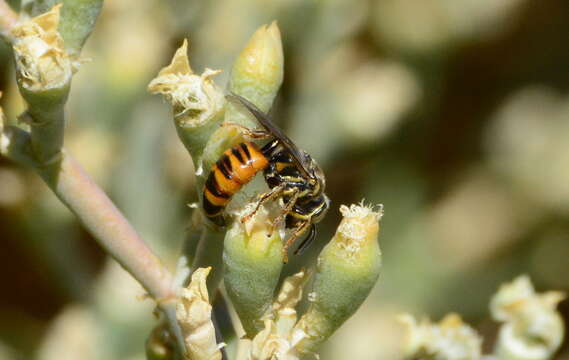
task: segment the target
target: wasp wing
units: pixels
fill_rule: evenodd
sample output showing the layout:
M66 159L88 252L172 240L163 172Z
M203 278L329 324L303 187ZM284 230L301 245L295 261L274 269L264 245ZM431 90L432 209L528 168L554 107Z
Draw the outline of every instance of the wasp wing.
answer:
M243 106L255 117L262 127L274 136L289 150L292 155L293 159L304 174L308 177L312 177L307 164L296 145L293 142L284 132L272 123L265 114L252 103L241 96L234 93L231 93L225 97L229 100Z

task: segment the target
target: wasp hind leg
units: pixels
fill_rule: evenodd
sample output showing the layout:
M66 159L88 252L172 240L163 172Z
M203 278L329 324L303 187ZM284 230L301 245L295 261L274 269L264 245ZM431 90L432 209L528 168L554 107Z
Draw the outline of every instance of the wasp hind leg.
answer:
M221 124L221 127L235 128L239 130L244 136L253 139L263 139L268 138L272 136L269 132L262 130L252 129L237 123L226 122Z
M303 221L294 231L286 242L282 250L283 254L283 262L286 263L288 262L288 250L292 244L294 244L297 239L306 231L311 224L311 222L309 221Z
M279 215L273 220L271 229L270 234L272 234L282 223L286 218L286 216L290 213L294 206L299 196L299 190L295 188L295 189L290 199L286 204Z
M254 209L249 213L245 215L241 218L241 222L244 223L248 221L256 214L259 209L261 205L281 195L284 190L285 186L284 184L280 184L269 191L261 195Z

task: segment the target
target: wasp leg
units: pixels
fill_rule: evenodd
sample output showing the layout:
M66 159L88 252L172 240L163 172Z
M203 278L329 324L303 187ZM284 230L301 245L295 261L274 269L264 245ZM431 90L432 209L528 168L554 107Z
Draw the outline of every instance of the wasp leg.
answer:
M269 132L263 130L251 129L247 127L240 124L228 122L226 122L221 124L222 127L231 127L239 129L244 136L247 137L254 139L261 139L268 138L272 136Z
M291 245L306 231L311 224L311 222L309 221L303 221L294 231L286 242L283 248L283 262L286 263L288 262L288 250Z
M260 207L262 205L266 202L275 198L281 195L284 190L285 186L285 184L281 184L268 191L261 195L255 207L255 209L248 214L244 215L241 219L241 222L244 223L248 221L252 217L256 214Z
M295 187L293 194L292 194L290 199L286 204L284 208L282 209L280 214L273 220L270 234L272 234L285 219L288 213L290 213L296 202L299 196L299 190Z

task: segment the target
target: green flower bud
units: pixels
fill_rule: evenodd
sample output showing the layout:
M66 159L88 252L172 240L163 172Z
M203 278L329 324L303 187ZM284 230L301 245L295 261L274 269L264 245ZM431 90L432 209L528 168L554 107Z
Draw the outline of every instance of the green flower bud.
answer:
M225 237L224 252L223 256L225 268L224 281L227 293L232 302L246 332L246 336L251 338L264 327L261 319L271 308L275 291L283 264L282 241L279 231L275 231L271 236L267 235L271 226L267 212L264 208L260 208L257 215L243 225L239 219L233 222Z
M235 61L230 80L230 87L231 91L240 95L252 102L266 113L270 108L283 80L284 63L281 36L276 22L272 22L269 26L265 25L261 26L253 35L246 46Z
M268 112L282 83L284 67L282 44L278 27L274 21L270 26L263 25L256 31L236 60L232 70L229 87L231 91L244 97L264 112ZM204 152L204 168L206 172L225 150L243 140L241 134L237 129L230 127L223 127L216 130L209 141ZM224 122L239 124L249 128L255 128L259 126L254 119L240 107L234 104L228 104Z
M300 320L296 326L296 330L304 332L306 337L295 347L302 353L315 352L321 344L353 314L367 297L377 280L381 264L381 254L378 242L379 222L383 214L382 207L377 211L362 205L341 206L340 210L344 217L330 243L324 248L319 257L312 292L308 295L311 304L307 312Z

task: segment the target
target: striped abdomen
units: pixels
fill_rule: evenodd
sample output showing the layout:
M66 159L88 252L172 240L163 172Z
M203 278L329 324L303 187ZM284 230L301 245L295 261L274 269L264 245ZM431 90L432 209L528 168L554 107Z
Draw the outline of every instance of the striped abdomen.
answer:
M269 164L268 160L259 148L253 142L245 142L239 144L232 148L225 151L220 158L212 168L203 190L203 206L205 214L211 221L220 226L224 226L223 212L225 207L233 195L239 191L243 185L247 184L259 171L265 169Z

